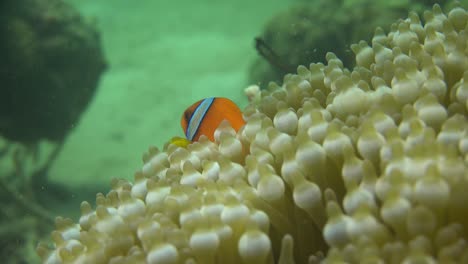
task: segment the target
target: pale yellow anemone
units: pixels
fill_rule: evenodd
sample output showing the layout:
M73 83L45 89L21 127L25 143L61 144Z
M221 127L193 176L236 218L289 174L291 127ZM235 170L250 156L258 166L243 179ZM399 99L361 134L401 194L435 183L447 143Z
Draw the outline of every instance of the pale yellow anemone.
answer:
M364 42L351 46L356 55L356 68L351 71L344 68L341 61L332 54L328 54L326 63L298 67L298 75L286 75L283 87L271 86L269 91L263 91L259 100L245 109L246 126L236 133L225 123L217 130L215 143L203 139L184 148L170 144L162 151L152 147L144 157L144 166L136 173L134 182L114 181L108 195L97 194L95 210L86 201L81 205L82 215L78 223L58 218L57 229L53 233L54 249L37 248L45 263L316 263L402 263L457 263L468 262L468 124L467 120L468 102L468 12L456 7L445 15L437 5L424 14L425 24L415 13L393 25L390 34L377 29L370 46Z

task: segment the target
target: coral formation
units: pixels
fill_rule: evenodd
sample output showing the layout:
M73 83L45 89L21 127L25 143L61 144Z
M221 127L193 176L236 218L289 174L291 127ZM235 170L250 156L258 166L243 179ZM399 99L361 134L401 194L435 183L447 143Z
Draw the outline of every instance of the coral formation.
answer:
M38 257L35 251L36 244L53 227L55 212L49 212L58 202L68 201L71 195L63 185L51 183L47 179L48 171L61 149L66 136L77 123L81 114L93 96L100 76L106 66L101 49L99 35L94 25L83 20L76 10L61 0L5 0L0 2L0 83L0 254L3 263L38 263ZM48 144L44 139L54 141L53 150L48 151Z
M59 149L55 148L45 161L37 153L32 153L30 148L20 144L14 144L0 137L0 248L0 255L3 263L37 263L39 259L35 251L35 248L39 240L43 238L49 232L54 223L54 213L50 212L46 208L52 204L44 202L45 193L47 197L53 195L49 187L47 192L43 191L46 185L43 180L50 165L54 160Z
M136 173L134 183L115 179L108 195L97 194L95 210L86 202L82 202L79 223L61 217L56 220L56 229L52 234L55 247L51 250L44 245L37 247L44 263L314 263L404 263L468 262L468 191L468 121L468 46L468 12L458 6L445 15L436 4L431 11L424 12L424 25L416 13L410 13L409 18L393 24L388 34L377 28L370 46L364 42L351 46L356 55L356 67L349 71L333 53L326 54L327 64L315 63L308 67L300 66L296 74L287 75L282 86L270 85L269 90L262 91L260 100L244 109L246 124L237 134L227 123L222 123L215 135L216 143L205 138L184 148L169 144L161 151L153 147L143 156L144 166Z
M298 65L307 65L312 62L320 62L324 60L327 52L333 52L343 62L344 66L349 68L354 66L354 58L353 53L349 48L350 44L363 40L367 41L371 39L373 30L378 26L382 26L385 31L389 30L389 25L396 20L407 16L408 10L419 12L434 5L428 1L406 1L366 0L306 0L301 4L290 8L272 17L261 34L263 41L275 52L278 58L276 62L268 61L269 64L260 57L255 60L250 70L250 82L259 84L263 89L267 86L269 81L281 82L285 74L294 72ZM444 6L451 6L453 1L443 1ZM278 67L279 63L283 67Z
M48 172L61 150L61 145L43 142L35 148L20 143L12 142L0 136L0 254L3 263L7 264L14 263L39 263L40 259L36 252L37 243L49 237L50 231L54 225L55 215L69 213L69 207L78 207L81 201L94 196L96 192L108 188L94 183L87 186L69 186L48 180ZM78 209L74 217L79 215Z
M100 37L94 25L85 21L72 7L60 0L6 0L1 2L0 15L0 35L3 41L0 42L0 79L2 86L0 93L0 135L12 140L32 144L44 139L60 142L77 123L81 114L92 98L97 87L99 77L107 66L100 45Z

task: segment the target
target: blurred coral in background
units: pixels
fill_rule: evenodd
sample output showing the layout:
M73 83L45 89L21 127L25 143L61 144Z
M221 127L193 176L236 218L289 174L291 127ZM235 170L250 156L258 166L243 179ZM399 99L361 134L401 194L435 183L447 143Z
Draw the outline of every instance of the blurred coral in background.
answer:
M409 10L419 13L431 7L436 1L386 1L364 0L304 0L271 18L259 36L278 56L277 60L280 60L283 67L279 67L259 57L253 62L249 72L250 76L250 82L258 84L265 89L270 81L281 83L285 74L295 72L297 66L324 61L327 52L333 52L343 63L345 67L350 68L354 67L354 53L349 47L352 43L356 43L362 40L369 42L377 26L388 32L392 23L407 16ZM448 9L454 5L454 1L443 1L444 8Z
M101 49L99 35L93 25L83 20L75 10L60 0L49 0L45 1L31 0L7 0L2 2L0 32L3 40L0 44L1 59L0 64L0 79L2 83L0 91L0 134L9 139L21 142L35 142L41 139L48 139L54 141L62 141L68 133L78 121L80 116L92 98L98 85L99 78L107 66Z
M60 0L5 0L0 3L0 59L0 209L0 255L3 263L34 263L38 261L35 251L35 243L52 227L54 219L51 207L68 197L67 188L52 183L47 180L48 171L60 151L66 137L76 124L94 95L101 75L107 66L101 48L99 33L92 24L84 21L74 9Z

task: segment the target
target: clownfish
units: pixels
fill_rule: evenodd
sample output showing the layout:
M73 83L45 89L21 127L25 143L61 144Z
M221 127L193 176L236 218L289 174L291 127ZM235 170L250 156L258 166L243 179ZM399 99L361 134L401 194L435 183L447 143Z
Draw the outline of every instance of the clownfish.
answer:
M245 124L241 111L237 105L227 98L213 97L209 98L203 99L195 103L186 109L183 114L181 120L181 126L187 139L185 139L178 137L173 138L170 143L183 147L185 147L190 143L199 139L201 135L205 135L209 140L214 141L214 133L215 131L223 120L227 120L233 128L237 131Z

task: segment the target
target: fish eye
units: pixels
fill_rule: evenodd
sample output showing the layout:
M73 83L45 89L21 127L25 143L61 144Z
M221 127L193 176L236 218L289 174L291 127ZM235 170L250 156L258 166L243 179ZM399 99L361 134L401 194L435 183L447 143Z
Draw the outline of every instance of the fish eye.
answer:
M190 110L189 112L188 110L184 112L184 116L187 121L190 120L192 113L191 115Z

